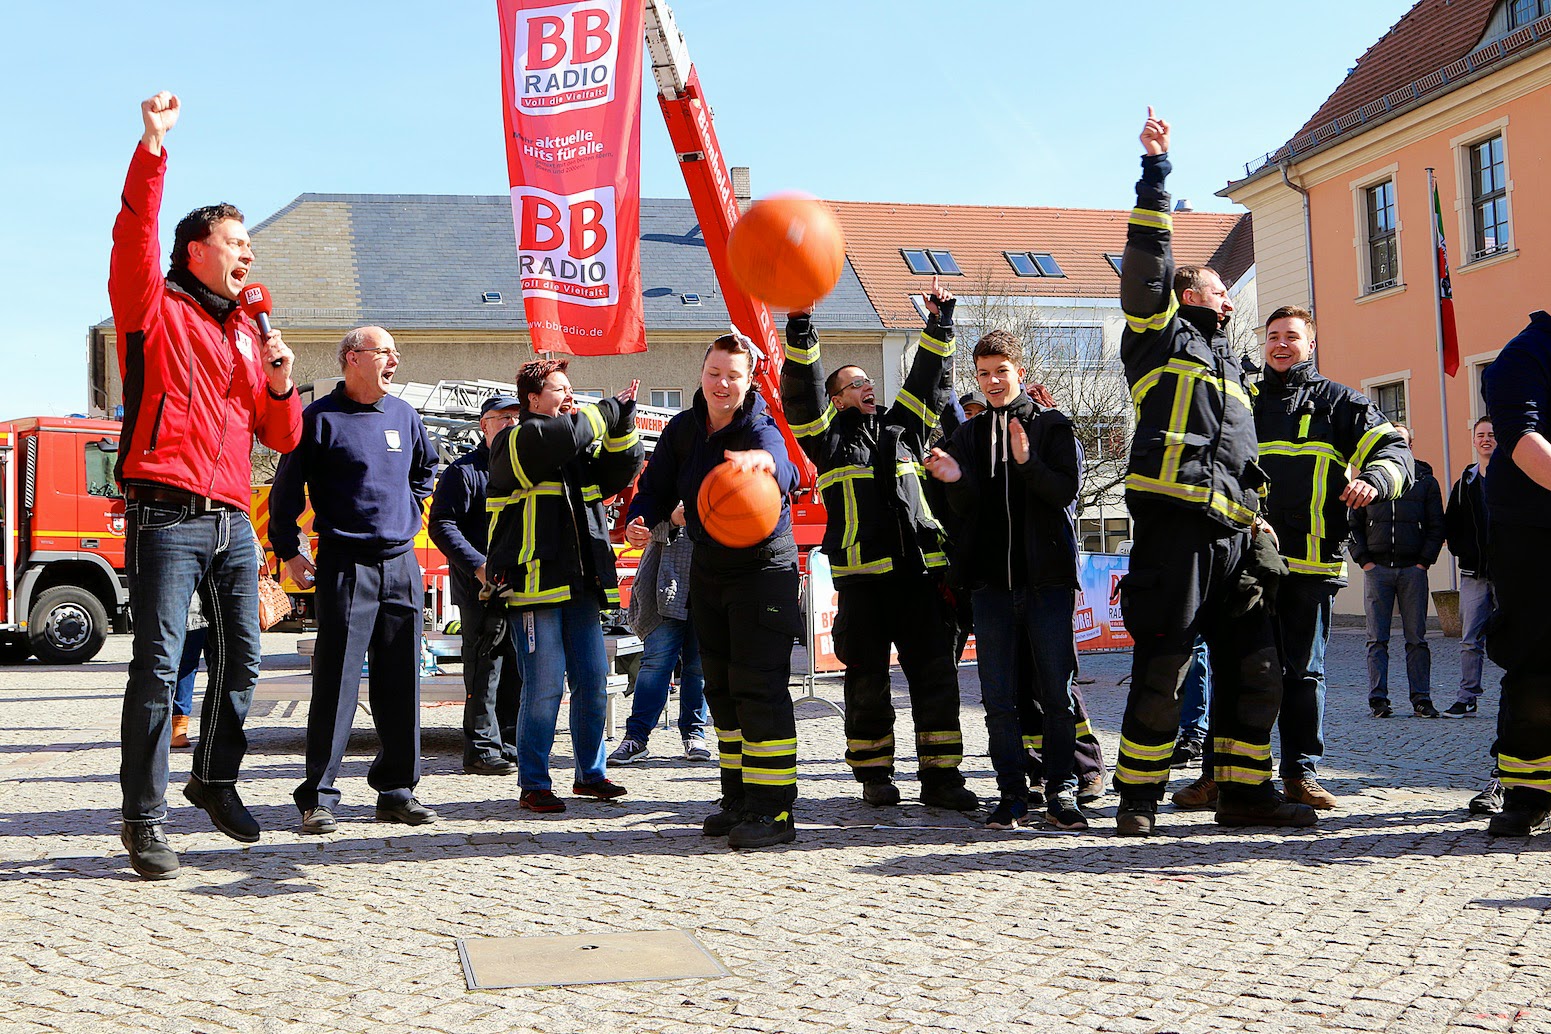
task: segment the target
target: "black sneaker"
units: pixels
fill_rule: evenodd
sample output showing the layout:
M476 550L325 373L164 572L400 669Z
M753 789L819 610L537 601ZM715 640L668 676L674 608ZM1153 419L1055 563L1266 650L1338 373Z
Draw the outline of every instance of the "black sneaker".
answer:
M1457 718L1472 717L1477 714L1477 701L1473 698L1469 700L1460 700L1451 705L1442 712L1442 716L1448 718Z
M135 872L143 878L150 880L170 879L178 875L180 868L178 857L171 847L160 822L123 822L121 829L121 841L128 851L130 863Z
M1023 799L1002 797L985 821L985 827L989 829L1006 830L1013 829L1026 822L1029 811L1029 802Z
M625 795L628 791L621 785L606 778L595 782L583 783L574 783L572 790L573 795L607 801L616 799Z
M1504 790L1500 782L1494 777L1482 791L1470 799L1468 806L1468 813L1478 815L1495 815L1503 811L1504 803Z
M1487 826L1488 835L1495 837L1527 837L1551 830L1551 808L1542 806L1505 808L1502 812L1492 817Z
M938 784L922 786L920 798L923 805L957 811L970 812L977 810L980 803L978 797L964 785Z
M731 829L728 836L728 847L736 849L754 849L789 843L795 840L795 827L790 811L784 811L774 816L746 813L742 821Z
M1047 797L1045 816L1046 823L1058 829L1072 831L1086 830L1088 826L1087 820L1080 809L1073 793L1062 793Z
M1382 719L1392 717L1393 711L1390 705L1386 702L1370 703L1371 717L1378 719Z
M1440 713L1429 699L1413 703L1414 716L1420 718L1436 718L1440 717Z
M436 823L438 816L434 811L424 806L415 797L411 797L400 803L378 801L375 811L375 816L378 821L391 822L415 826Z
M868 804L874 807L885 807L900 804L901 794L897 787L891 780L870 780L862 783L863 800Z
M1291 801L1268 784L1264 789L1245 794L1219 795L1215 819L1217 824L1230 827L1253 826L1305 827L1317 824L1317 811L1307 804Z
M719 809L705 818L702 829L704 835L710 837L728 836L733 829L744 820L744 802L742 798L723 797L717 803Z
M183 790L184 796L192 803L206 812L217 829L233 839L243 843L256 843L260 838L261 826L244 805L234 785L210 785L191 775L190 780Z
M1204 750L1204 741L1193 738L1179 740L1170 761L1170 768L1186 768L1199 761Z
M1156 823L1157 801L1122 798L1116 816L1116 835L1124 837L1134 837L1153 836L1156 831Z

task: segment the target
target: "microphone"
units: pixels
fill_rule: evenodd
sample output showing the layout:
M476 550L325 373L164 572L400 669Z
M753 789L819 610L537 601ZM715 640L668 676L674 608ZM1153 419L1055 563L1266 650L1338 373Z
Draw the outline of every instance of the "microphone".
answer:
M257 323L262 335L266 337L272 333L272 328L269 315L272 310L272 300L266 287L260 283L251 283L244 287L240 294L239 303L242 310ZM283 360L277 359L270 364L276 368L282 366Z

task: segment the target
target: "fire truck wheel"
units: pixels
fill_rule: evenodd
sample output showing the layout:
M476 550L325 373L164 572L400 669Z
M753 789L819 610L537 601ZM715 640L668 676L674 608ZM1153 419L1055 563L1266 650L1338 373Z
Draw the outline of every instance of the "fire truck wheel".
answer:
M0 639L0 665L22 664L32 653L31 644L25 637Z
M100 600L90 592L77 586L61 585L50 588L39 594L33 605L29 620L29 638L33 652L45 663L72 664L83 663L93 658L104 644L109 628L108 616Z

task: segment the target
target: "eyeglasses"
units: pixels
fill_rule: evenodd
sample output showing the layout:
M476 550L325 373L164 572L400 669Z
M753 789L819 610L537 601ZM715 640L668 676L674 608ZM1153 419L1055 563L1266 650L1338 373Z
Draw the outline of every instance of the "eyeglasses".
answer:
M869 378L863 377L855 379L843 385L841 390L865 388L873 386L873 381Z
M395 359L400 358L400 353L396 348L387 346L370 349L351 349L352 352L368 354L389 356Z

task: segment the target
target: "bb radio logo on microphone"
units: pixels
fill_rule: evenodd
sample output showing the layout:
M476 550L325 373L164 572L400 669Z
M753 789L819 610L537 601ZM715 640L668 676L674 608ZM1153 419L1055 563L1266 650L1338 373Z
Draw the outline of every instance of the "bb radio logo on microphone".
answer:
M546 115L607 104L614 98L620 0L586 0L579 2L517 11L513 44L514 67L510 70L516 109L523 114Z

